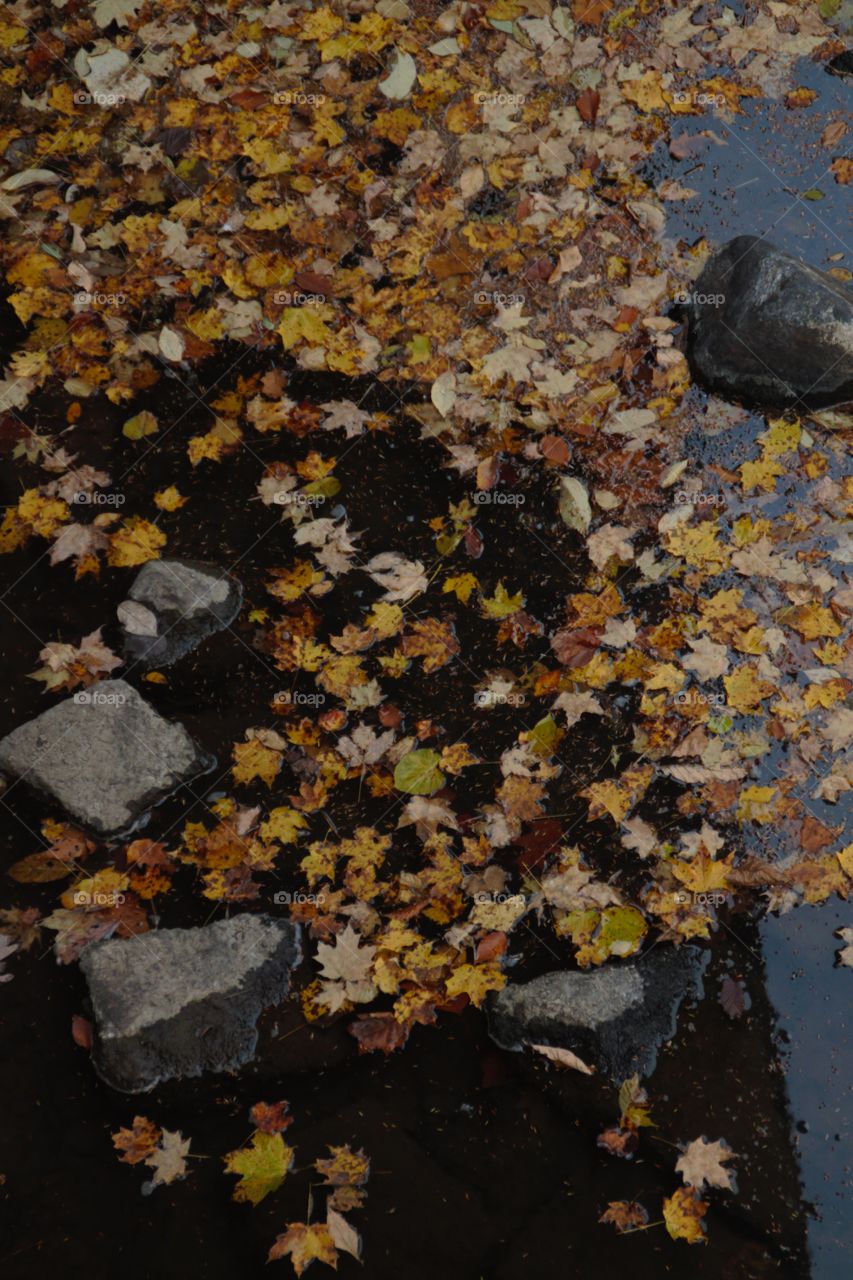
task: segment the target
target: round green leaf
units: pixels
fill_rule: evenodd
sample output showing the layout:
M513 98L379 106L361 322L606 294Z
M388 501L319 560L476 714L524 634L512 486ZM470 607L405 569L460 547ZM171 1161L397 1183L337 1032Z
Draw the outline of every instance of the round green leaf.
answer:
M439 790L444 784L445 779L439 768L440 756L434 751L427 748L410 752L397 763L394 773L394 784L397 789L412 795L429 795Z

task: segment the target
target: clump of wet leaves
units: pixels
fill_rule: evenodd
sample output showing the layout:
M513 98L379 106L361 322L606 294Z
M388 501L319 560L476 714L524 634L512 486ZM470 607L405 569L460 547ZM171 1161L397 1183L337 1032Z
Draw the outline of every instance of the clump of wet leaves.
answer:
M0 551L20 557L44 548L64 585L92 576L118 580L173 549L184 510L200 518L208 490L246 452L258 463L250 492L274 521L277 559L266 566L266 597L247 612L254 646L283 684L233 746L230 793L166 840L136 840L82 868L97 846L55 820L10 873L20 886L66 880L59 905L43 919L65 964L96 938L144 931L163 894L197 893L210 903L251 906L282 890L313 943L316 977L299 993L307 1020L346 1017L362 1052L401 1050L414 1027L488 1000L533 930L582 968L635 954L652 934L674 944L708 937L738 892L780 909L850 893L853 852L828 814L853 787L850 541L838 528L851 511L844 414L770 418L743 466L697 473L684 446L697 420L670 303L699 273L709 245L661 249L667 201L691 197L677 182L654 189L637 170L660 140L679 153L678 118L703 116L709 95L732 115L806 56L825 60L838 51L814 4L789 4L783 21L765 4L740 23L698 6L498 4L399 14L390 6L230 9L233 25L213 30L198 8L101 3L82 16L50 16L45 35L13 6L0 21L7 113L2 126L2 262L22 337L0 383L0 442L20 473L19 493L0 525ZM348 453L414 427L451 497L430 496L424 526L387 545L351 517ZM115 500L113 477L78 450L83 425L104 403L122 411L115 447L120 477L175 429L186 465L132 511ZM203 397L203 430L165 422L148 404L165 376L187 381L207 360L232 352L263 354L268 367L237 370ZM47 698L87 684L121 663L96 633L45 640L32 661ZM306 372L403 388L394 412L366 407L354 393L312 403L296 390ZM301 1269L344 1246L327 1225L291 1224L274 1248ZM671 1235L698 1239L699 1189L685 1187L664 1212ZM526 565L556 560L561 585L544 587L493 552L501 537L526 548ZM773 827L789 850L773 864L741 847ZM63 420L46 434L34 417L43 391L64 395ZM838 129L823 136L838 182L848 180ZM178 1167L178 1137L162 1152L160 1168ZM629 1107L613 1142L634 1142ZM638 1225L637 1206L623 1206L611 1220ZM809 106L792 85L789 109ZM599 760L591 743L614 742Z
M358 1232L344 1215L364 1206L371 1162L363 1151L355 1152L347 1145L329 1147L329 1157L316 1159L310 1167L320 1180L312 1185L325 1190L325 1220L289 1223L270 1248L268 1261L289 1257L298 1276L314 1261L319 1259L336 1269L339 1253L347 1253L360 1260L362 1243ZM225 1173L238 1177L232 1195L233 1201L256 1206L278 1190L292 1170L296 1150L287 1144L282 1135L293 1122L287 1101L256 1103L249 1111L254 1131L243 1145L223 1157ZM150 1195L157 1187L185 1180L191 1171L188 1161L200 1156L189 1151L193 1141L179 1132L162 1129L145 1116L135 1116L130 1126L118 1130L111 1136L121 1162L133 1165L143 1163L154 1170L152 1178L141 1186L143 1195ZM313 1206L313 1193L308 1204Z

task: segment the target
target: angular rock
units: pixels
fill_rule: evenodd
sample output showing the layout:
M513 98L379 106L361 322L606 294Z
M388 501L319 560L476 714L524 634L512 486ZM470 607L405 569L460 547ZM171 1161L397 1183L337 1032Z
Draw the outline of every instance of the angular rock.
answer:
M115 1089L132 1093L148 1091L162 1081L197 1076L203 1072L233 1070L250 1061L257 1047L257 1019L264 1008L280 1002L288 992L290 973L301 957L298 927L287 920L257 914L245 913L199 928L157 930L125 940L115 939L92 944L84 950L79 963L87 982L95 1023L92 1059L98 1074Z
M174 560L150 560L140 570L129 591L129 599L118 606L118 616L124 630L126 654L131 661L142 661L151 666L171 665L192 650L211 634L228 626L238 614L242 601L242 587L236 579L216 566L194 561Z
M685 999L700 996L707 953L689 945L674 946L660 945L635 962L613 962L590 972L564 971L550 973L525 984L509 985L492 998L488 1008L489 1035L504 1049L520 1049L525 1044L545 1044L572 1050L589 1064L617 1081L634 1075L647 1076L654 1070L658 1048L675 1034L678 1009Z
M726 397L761 405L781 407L802 403L811 408L826 407L853 399L853 291L830 275L809 266L756 236L740 236L727 243L707 262L690 295L686 309L688 318L688 358L695 378L707 388Z
M98 835L111 836L131 829L148 808L160 802L183 782L215 766L215 758L200 749L181 725L165 720L125 681L118 679L99 682L52 707L0 740L0 771L43 792Z

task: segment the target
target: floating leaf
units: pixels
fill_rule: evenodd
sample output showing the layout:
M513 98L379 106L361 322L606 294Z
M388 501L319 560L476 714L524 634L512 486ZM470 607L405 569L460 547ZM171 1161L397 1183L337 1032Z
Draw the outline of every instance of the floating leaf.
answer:
M440 754L430 749L420 749L408 753L397 763L394 773L394 784L397 789L413 795L430 795L437 791L444 785L445 779L438 766L440 762Z
M574 477L563 477L560 482L560 488L559 509L561 517L567 526L582 533L586 533L590 527L592 515L588 492L582 482Z
M284 1141L280 1133L269 1133L258 1131L252 1135L251 1145L230 1153L224 1158L226 1172L238 1175L240 1179L233 1192L233 1199L238 1202L248 1201L255 1206L281 1185L293 1161L294 1151Z

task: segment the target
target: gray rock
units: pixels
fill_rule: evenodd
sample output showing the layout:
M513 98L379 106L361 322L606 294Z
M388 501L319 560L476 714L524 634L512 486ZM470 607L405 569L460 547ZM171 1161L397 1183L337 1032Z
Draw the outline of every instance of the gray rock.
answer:
M152 666L167 666L179 660L211 634L228 626L238 614L242 601L242 587L236 579L216 566L193 561L171 560L151 560L142 567L130 589L129 599L118 606L118 615L124 629L126 654L131 661L142 661Z
M756 236L740 236L727 243L706 264L688 300L688 358L695 377L703 386L724 396L756 404L782 407L801 403L814 409L853 400L853 291L829 275L811 267Z
M571 1050L599 1071L620 1082L634 1074L647 1077L654 1070L658 1048L675 1033L678 1009L685 998L700 996L707 953L689 945L660 945L636 961L612 962L591 972L561 971L544 975L525 984L509 985L491 999L488 1009L489 1031L494 1041L504 1049L520 1049L525 1044L546 1044Z
M0 740L0 771L43 792L96 833L107 836L130 830L147 809L164 799L183 782L215 766L215 758L201 751L181 725L165 720L125 681L118 679L99 682L52 707Z
M245 913L198 928L157 930L125 940L115 939L92 944L81 954L80 965L87 982L95 1023L92 1059L98 1074L115 1089L132 1093L148 1091L161 1081L198 1076L203 1072L233 1070L248 1062L257 1050L257 1020L263 1009L279 1002L287 995L291 970L301 958L298 926L287 920Z

